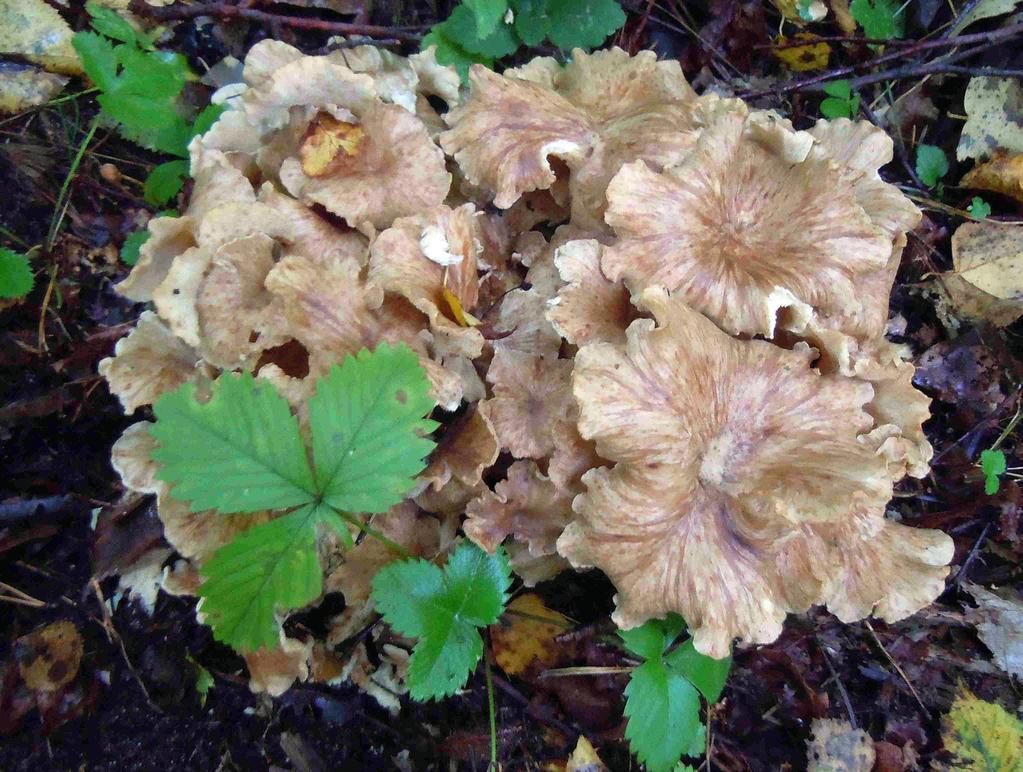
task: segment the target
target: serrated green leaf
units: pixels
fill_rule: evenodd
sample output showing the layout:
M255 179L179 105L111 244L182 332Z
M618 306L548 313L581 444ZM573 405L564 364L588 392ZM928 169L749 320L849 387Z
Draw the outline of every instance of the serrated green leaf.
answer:
M17 298L29 294L34 284L34 277L27 257L6 248L0 248L0 298Z
M132 25L113 10L100 6L90 1L85 7L91 18L91 27L104 36L126 43L136 43L138 39L136 31Z
M252 651L261 647L276 648L281 630L276 613L300 608L314 601L322 592L322 570L315 546L316 528L324 506L310 503L277 519L258 525L238 535L232 542L217 550L200 571L206 578L198 592L203 601L201 610L214 632L214 637L240 651Z
M150 236L150 232L147 228L131 233L126 237L120 251L120 260L128 266L133 266L138 262L140 250Z
M669 669L680 673L695 686L710 704L718 700L724 688L730 668L731 656L721 659L714 659L702 654L695 650L692 639L689 639L665 657L665 663Z
M435 444L424 436L436 428L436 423L423 417L435 406L429 395L430 385L415 353L406 346L381 344L373 354L364 349L354 357L348 356L340 367L335 365L317 384L315 393L308 403L317 486L327 504L343 511L373 513L384 512L401 501L414 484L414 478L425 466L424 460Z
M99 94L97 101L109 116L133 131L154 131L173 127L180 118L173 103L169 101L157 101L148 97L116 91Z
M548 37L553 44L566 51L570 51L574 48L592 49L603 44L608 37L624 25L626 18L624 11L616 0L550 0L549 12L550 22Z
M114 85L112 91L146 97L155 102L165 99L174 99L181 93L189 71L186 61L180 55L157 51L145 52L133 46L120 45L115 48L118 61L124 68Z
M653 772L672 769L683 755L695 755L702 750L704 728L700 720L700 692L710 703L720 698L732 659L715 660L696 652L691 638L666 654L684 628L684 621L676 613L662 620L651 620L639 627L618 632L630 652L646 660L632 674L627 688L625 714L629 720L626 736L634 753Z
M921 144L917 146L916 172L922 182L929 187L934 187L949 172L949 162L943 150L937 146L926 144Z
M411 560L390 564L376 574L372 584L372 596L385 621L401 634L418 639L409 664L408 685L413 698L419 700L437 699L451 694L463 685L483 654L483 641L477 629L497 622L503 610L511 580L510 565L502 547L493 555L489 555L470 542L461 542L443 570L425 560Z
M985 493L988 495L993 495L997 493L1000 487L1000 477L1007 471L1007 463L1004 453L1000 450L992 450L988 449L981 452L981 468L985 478Z
M660 772L672 769L686 750L690 749L701 728L699 709L700 705L698 692L690 682L679 674L673 673L659 660L651 659L633 671L625 691L626 701L624 713L628 720L625 734L632 750L649 772Z
M470 10L475 18L476 26L476 36L481 39L486 38L493 34L498 24L501 23L508 9L508 0L463 0L464 5Z
M463 83L468 83L468 71L472 64L479 63L492 69L494 61L490 58L472 54L444 35L442 31L438 29L441 25L435 25L423 39L422 44L423 49L429 48L431 45L436 46L435 57L440 64L452 66L457 70Z
M849 6L850 12L854 19L863 29L866 37L881 40L888 40L902 37L904 26L904 14L899 0L852 0Z
M205 403L197 402L195 385L187 384L163 396L153 407L157 420L149 430L160 446L151 456L162 465L157 477L172 484L172 496L190 503L193 512L215 509L225 514L289 508L313 502L316 497L316 489L297 421L284 398L268 383L255 381L251 375L224 373L212 386L212 397Z
M169 110L163 114L168 123L164 126L156 129L146 129L122 124L118 127L121 134L127 139L145 148L159 152L177 156L184 159L188 158L188 145L193 135L192 127L188 123L176 110L173 106L168 103Z
M147 202L157 206L165 204L177 195L189 173L189 162L185 160L176 160L160 164L153 168L145 180L143 189L144 197Z
M117 74L117 57L110 41L97 34L88 32L77 32L72 39L72 45L78 54L84 71L90 80L99 88L104 91L112 90Z
M219 118L226 108L225 104L209 104L196 116L191 131L192 136L198 136L206 133Z
M463 5L458 5L452 12L448 19L434 27L433 31L439 31L442 36L471 55L493 60L509 55L518 49L520 42L513 32L511 26L503 23L498 24L491 35L483 37L478 36L475 17L471 11Z
M514 15L513 29L523 43L529 46L537 46L547 37L551 24L549 12L550 0L511 0L510 4Z

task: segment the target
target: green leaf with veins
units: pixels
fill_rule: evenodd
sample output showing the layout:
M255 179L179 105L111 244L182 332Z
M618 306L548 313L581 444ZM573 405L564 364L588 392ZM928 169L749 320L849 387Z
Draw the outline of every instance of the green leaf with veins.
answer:
M160 164L153 168L144 183L143 191L145 200L151 204L158 205L164 205L178 194L189 172L189 162L185 160L176 160Z
M447 39L454 42L468 53L486 59L497 59L515 52L521 43L514 34L510 25L502 23L498 24L491 35L480 37L477 32L475 17L469 9L463 5L459 5L452 12L448 19L434 27Z
M112 89L117 76L117 56L110 41L99 35L88 32L77 32L72 39L72 44L79 56L84 72L93 83L97 87L104 91Z
M198 402L195 385L187 384L163 396L153 407L157 420L149 430L160 446L151 455L161 466L157 477L171 484L171 495L190 503L190 511L218 510L221 514L296 509L246 531L214 553L200 569L206 580L200 589L204 612L217 638L244 652L277 645L280 632L278 614L312 603L322 592L322 571L316 549L316 534L321 525L333 529L350 543L350 533L339 511L382 512L407 495L434 444L423 436L437 425L423 416L435 406L428 396L429 382L415 354L403 344L381 345L372 353L364 350L335 366L319 382L308 406L314 466L289 405L271 384L254 379L250 374L225 373L211 385L209 400Z
M549 13L550 0L511 0L510 4L514 15L513 29L523 43L529 46L537 46L546 38L551 26L551 21Z
M672 770L683 755L696 755L702 750L704 728L700 718L700 693L711 703L720 698L732 659L715 660L697 652L689 639L675 649L669 649L685 626L680 616L672 614L663 620L652 620L636 629L620 631L621 638L630 651L645 661L633 671L625 691L626 699L625 714L628 719L625 735L638 759L652 772Z
M495 623L503 612L511 579L511 570L507 556L501 547L491 556L470 542L461 542L442 569L426 560L410 560L390 564L378 572L372 581L372 598L387 623L400 634L418 639L409 664L407 680L411 696L421 701L448 696L463 686L483 654L483 642L478 629Z
M134 266L137 262L139 258L141 248L151 235L149 229L142 229L131 233L126 237L120 251L120 258L123 263L130 266Z
M888 40L902 37L904 29L904 19L903 4L898 0L852 0L849 7L850 12L854 19L863 29L866 37L879 40Z
M937 146L926 144L920 144L917 148L917 153L915 169L918 176L923 183L929 187L934 187L949 172L949 162L943 150Z
M94 30L107 37L126 43L134 43L139 42L139 37L135 29L127 20L123 18L115 11L109 8L105 8L93 2L88 2L85 7L91 18L91 25Z

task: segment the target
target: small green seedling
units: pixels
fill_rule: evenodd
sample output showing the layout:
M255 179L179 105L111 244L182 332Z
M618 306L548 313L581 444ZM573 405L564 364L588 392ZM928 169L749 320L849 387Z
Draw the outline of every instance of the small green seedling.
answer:
M990 205L982 198L978 196L974 196L970 204L967 208L970 214L975 218L979 220L985 219L986 217L990 216L992 210Z
M20 298L28 294L34 285L34 276L27 256L18 253L6 248L0 248L0 299Z
M546 40L564 51L580 48L588 50L599 46L625 23L625 14L616 0L464 0L446 20L434 26L422 42L423 49L436 44L437 61L457 67L464 81L470 64L480 63L492 68L496 60L514 53L521 45L536 46Z
M507 555L501 547L491 556L470 542L461 542L442 569L427 560L416 559L390 564L379 571L372 581L372 597L384 620L400 634L417 639L410 662L406 681L412 698L422 701L441 698L452 694L464 685L483 655L483 640L478 630L497 622L504 610L511 581L511 571Z
M949 172L949 162L943 150L937 146L926 144L920 144L917 148L917 153L915 169L918 176L925 185L932 188L939 185L940 181Z
M277 612L302 608L322 593L322 569L316 549L319 528L332 529L345 544L352 545L349 524L364 525L350 513L382 513L404 499L435 443L426 437L438 424L425 417L434 407L429 383L416 354L403 344L381 345L372 353L365 349L334 366L318 383L308 403L311 455L287 402L272 385L245 374L226 373L213 383L209 400L198 402L195 385L187 384L163 396L153 407L157 420L149 430L160 446L151 455L160 466L158 478L171 484L171 496L190 503L191 512L216 511L222 515L280 510L286 513L244 531L202 565L201 608L217 639L242 652L277 647L280 631Z
M1003 451L988 449L981 452L981 469L983 473L985 481L985 493L988 495L994 495L1000 490L1000 478L1007 470L1007 465L1005 456Z
M77 32L71 42L79 56L84 72L100 91L97 99L105 116L116 124L126 138L148 149L178 157L154 167L144 184L144 198L153 205L164 205L179 192L188 173L188 145L191 139L209 128L223 110L221 106L210 105L192 120L180 97L186 81L193 77L185 59L179 54L154 50L153 38L137 30L114 11L89 3L86 7L92 18L93 32Z
M888 40L901 38L904 33L904 18L903 3L899 0L853 0L849 5L849 10L854 19L862 28L866 37L878 40Z
M828 96L821 102L820 109L821 114L827 119L853 118L858 114L860 103L860 95L852 92L850 82L846 80L837 80L826 84L823 89Z
M646 661L633 671L625 691L626 699L625 712L628 722L625 733L632 750L650 772L667 772L675 767L683 756L697 756L703 753L705 728L700 719L700 694L710 703L716 702L722 692L731 665L731 657L715 660L696 651L690 638L673 649L673 644L686 627L680 615L670 614L666 619L650 621L635 629L619 631L627 650Z

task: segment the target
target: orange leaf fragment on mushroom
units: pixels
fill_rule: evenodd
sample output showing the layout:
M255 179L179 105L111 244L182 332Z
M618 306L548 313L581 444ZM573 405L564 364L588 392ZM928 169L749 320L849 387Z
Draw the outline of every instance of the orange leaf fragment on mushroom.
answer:
M357 156L366 138L364 130L356 124L338 120L326 113L321 113L309 126L305 138L299 148L302 170L308 177L322 177L334 174L344 169L352 157Z

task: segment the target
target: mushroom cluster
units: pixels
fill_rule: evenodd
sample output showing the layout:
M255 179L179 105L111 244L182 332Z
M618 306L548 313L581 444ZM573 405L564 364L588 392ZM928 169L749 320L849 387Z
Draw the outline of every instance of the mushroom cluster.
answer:
M468 89L428 51L405 58L361 46L312 57L280 42L263 41L245 58L244 81L217 94L228 109L190 148L194 191L182 216L155 220L137 266L119 288L128 298L153 304L100 369L129 413L186 382L206 383L223 371L247 371L276 385L302 421L315 380L347 355L382 342L404 342L420 357L442 415L436 448L411 497L373 525L415 554L431 557L446 550L458 530L488 551L504 543L522 580L531 585L571 566L603 569L617 587L615 621L625 629L674 611L685 617L700 652L723 657L735 639L764 644L779 636L785 616L823 603L842 620L904 618L933 600L942 589L953 544L944 533L907 527L885 514L897 480L927 474L931 449L922 431L929 400L914 389L906 352L884 339L889 291L918 209L877 174L893 153L887 135L870 125L840 119L800 132L779 115L691 89L677 63L621 51L575 52L567 66L545 57L501 74L474 66ZM280 649L247 654L254 687L280 692L295 678L350 678L393 706L406 656L382 642L383 658L340 646L373 617L368 581L394 555L369 539L350 551L323 544L326 591L343 593L345 604L324 640L284 640ZM129 489L156 495L167 538L182 558L164 583L172 590L193 592L205 558L240 531L274 514L191 514L154 475L151 440L142 423L131 426L114 448L114 464Z

